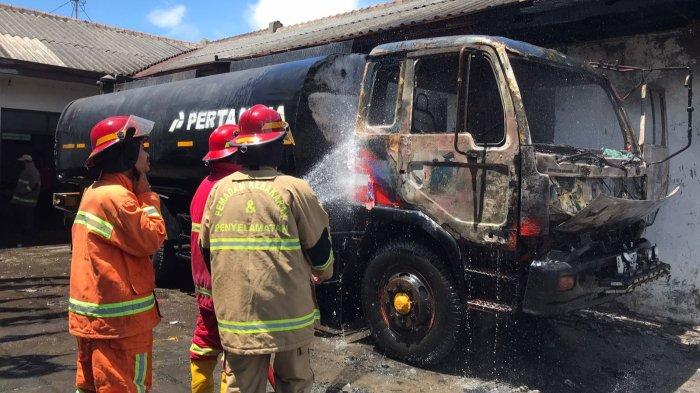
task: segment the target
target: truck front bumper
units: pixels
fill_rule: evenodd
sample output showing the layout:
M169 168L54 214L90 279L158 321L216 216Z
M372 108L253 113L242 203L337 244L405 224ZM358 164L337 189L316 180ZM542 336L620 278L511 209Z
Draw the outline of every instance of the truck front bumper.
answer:
M588 257L580 256L586 253L575 250L571 252L552 251L542 260L533 261L530 267L522 307L523 312L534 315L545 316L560 314L589 307L609 301L621 294L630 292L642 284L657 279L670 273L670 266L658 260L655 247L646 240L642 240L624 252ZM564 291L559 288L560 279L567 276L574 278L574 286Z

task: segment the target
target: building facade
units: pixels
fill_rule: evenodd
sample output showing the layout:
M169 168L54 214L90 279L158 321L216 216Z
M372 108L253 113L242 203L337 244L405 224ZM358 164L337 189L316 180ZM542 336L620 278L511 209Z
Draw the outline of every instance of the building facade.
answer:
M22 167L16 159L25 153L32 156L42 176L42 190L36 212L36 227L41 230L61 223L61 216L51 205L51 195L57 185L53 168L54 136L58 120L63 108L75 99L100 93L99 81L105 74L118 81L159 60L182 53L193 48L194 44L182 42L26 9L0 4L0 211L6 219L10 215L8 202ZM12 220L4 219L0 228L12 232Z
M700 237L700 186L699 170L700 144L696 141L700 133L700 118L696 115L693 119L693 135L696 139L689 149L669 161L669 191L679 185L682 193L661 209L655 223L647 229L646 237L659 245L662 259L672 265L671 276L643 286L631 295L620 297L621 303L641 314L696 324L700 324L700 260L695 248ZM561 46L560 49L572 56L585 59L613 59L625 64L658 67L674 65L690 65L697 76L700 59L700 40L696 37L699 26L697 21L681 28L645 34L639 34ZM647 81L649 85L665 91L669 139L668 143L671 153L681 148L687 143L687 91L683 85L685 73L662 73L651 73ZM619 76L611 76L620 91L627 92L639 82L637 78ZM640 101L632 98L627 106L628 113L635 128L639 128ZM700 83L696 77L692 85L696 92L700 87Z

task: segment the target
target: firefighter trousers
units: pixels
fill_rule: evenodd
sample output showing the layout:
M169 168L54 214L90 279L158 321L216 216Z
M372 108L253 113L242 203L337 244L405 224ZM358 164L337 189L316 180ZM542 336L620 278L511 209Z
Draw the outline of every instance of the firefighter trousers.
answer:
M152 366L152 348L153 340L152 331L130 337L115 339L90 339L77 337L78 349L78 354L76 376L76 386L79 392L116 393L144 393L149 391L151 386Z
M215 312L212 310L200 307L196 322L195 330L190 348L191 393L211 393L214 391L215 379L213 375L216 365L218 357L222 352ZM221 379L226 378L222 370Z
M307 393L311 391L314 378L310 363L309 350L308 345L288 351L274 353L274 376L276 393ZM227 387L227 393L265 393L268 380L268 372L272 355L238 355L226 352L225 359L226 371L233 374L238 386Z

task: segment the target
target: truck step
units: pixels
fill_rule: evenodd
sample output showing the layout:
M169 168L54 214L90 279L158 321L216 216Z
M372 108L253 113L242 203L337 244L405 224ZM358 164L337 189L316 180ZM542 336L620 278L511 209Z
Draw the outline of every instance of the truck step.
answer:
M495 302L489 300L483 299L473 299L468 301L467 302L468 308L473 310L489 312L504 313L509 313L513 312L513 308L507 304Z
M500 272L493 268L477 267L470 267L465 269L467 272L477 274L484 275L504 281L513 282L518 282L518 277L514 275L506 273L502 271Z

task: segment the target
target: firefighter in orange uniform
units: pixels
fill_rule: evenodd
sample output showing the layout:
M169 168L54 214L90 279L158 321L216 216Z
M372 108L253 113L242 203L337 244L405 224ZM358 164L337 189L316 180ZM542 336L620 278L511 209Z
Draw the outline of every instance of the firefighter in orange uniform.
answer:
M150 256L161 247L166 235L165 223L160 213L159 196L151 191L146 175L149 170L148 156L143 147L143 143L153 127L153 122L133 116L113 116L98 122L90 132L92 151L85 164L96 181L85 190L72 229L72 246L69 307L69 332L77 338L78 353L76 381L77 392L148 392L151 386L153 329L160 319L154 294L155 280Z
M283 141L288 127L275 110L261 105L255 105L240 116L240 133L231 142L238 150L233 161L244 166L241 170L220 180L213 188L206 203L200 236L205 261L209 261L212 274L212 293L226 365L234 374L242 393L264 393L266 389L266 374L273 352L276 388L278 392L311 392L313 375L310 365L309 348L314 336L314 324L319 317L314 298L312 281L317 282L330 278L333 263L328 216L306 181L278 173L277 168L283 159Z

